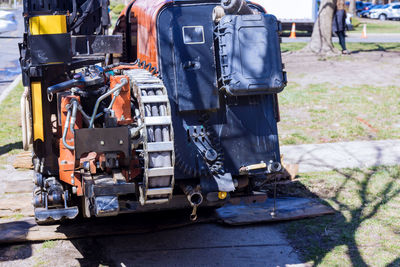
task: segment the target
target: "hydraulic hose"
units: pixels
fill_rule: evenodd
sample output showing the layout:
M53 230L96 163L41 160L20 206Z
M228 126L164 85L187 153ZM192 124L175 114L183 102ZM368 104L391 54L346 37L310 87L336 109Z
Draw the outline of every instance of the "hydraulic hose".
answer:
M74 150L74 146L69 145L66 140L66 136L68 131L70 121L71 113L71 109L68 109L67 116L65 121L63 134L62 137L62 141L65 147L71 150Z
M70 123L70 129L71 133L74 133L74 128L76 120L76 116L78 108L78 102L76 101L74 101L70 104L72 104L72 113Z
M137 65L140 68L146 69L154 75L158 74L158 70L155 66L153 67L151 63L146 63L146 61L142 61L139 59L138 59L132 63L128 63L122 62L116 63L109 65L108 65L103 68L105 70L103 71L108 71L119 66L133 66Z
M125 79L121 79L121 83L116 86L111 90L107 92L98 98L95 105L90 121L89 126L89 128L93 128L94 121L96 118L98 108L102 100L121 89L121 88L127 84L127 80Z

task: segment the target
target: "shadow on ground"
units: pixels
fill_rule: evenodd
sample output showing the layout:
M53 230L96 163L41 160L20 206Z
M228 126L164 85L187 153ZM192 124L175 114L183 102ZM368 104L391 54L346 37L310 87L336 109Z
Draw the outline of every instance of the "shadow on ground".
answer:
M5 154L15 149L22 149L22 142L16 142L14 143L8 144L1 146L0 147L0 156Z
M374 49L368 48L362 49L358 49L352 50L350 54L357 54L361 52L388 52L394 49L398 49L399 47L398 45L388 46L382 46L382 45L378 43L373 43L378 47Z
M305 177L300 177L300 182L293 183L287 188L280 186L279 191L295 195L311 196L316 195L322 197L338 211L335 215L281 224L281 229L286 233L292 245L300 251L305 262L313 262L315 266L323 264L362 266L374 265L399 266L400 262L400 251L396 250L397 246L396 239L399 239L399 233L395 222L398 221L398 209L389 206L399 204L400 188L399 182L400 176L400 166L394 167L379 166L364 170L356 169L335 170L324 180L317 180L312 183ZM343 254L347 255L348 262L343 261ZM383 231L385 227L389 227L389 231ZM311 188L311 195L307 188ZM394 257L392 261L388 260Z

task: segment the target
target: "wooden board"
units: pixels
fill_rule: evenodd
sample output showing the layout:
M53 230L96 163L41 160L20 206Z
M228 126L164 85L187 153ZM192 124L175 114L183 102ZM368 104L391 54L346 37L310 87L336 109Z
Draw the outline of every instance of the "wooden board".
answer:
M16 155L13 163L13 167L16 169L33 169L32 158L32 152L30 151L24 151Z
M139 234L186 226L195 223L210 222L217 220L213 216L205 215L199 216L199 219L195 222L189 220L190 211L174 211L168 214L164 212L160 213L146 214L137 214L121 215L116 217L102 218L96 218L66 222L62 224L38 226L33 218L29 218L18 221L4 223L0 224L0 244L6 244L26 242L52 240L71 239L89 237L116 235L135 234Z

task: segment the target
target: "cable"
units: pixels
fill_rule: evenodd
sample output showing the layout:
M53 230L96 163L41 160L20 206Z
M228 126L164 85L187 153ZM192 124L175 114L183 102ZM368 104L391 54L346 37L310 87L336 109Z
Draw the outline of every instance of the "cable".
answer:
M137 60L132 63L129 63L121 62L108 65L103 68L105 70L103 71L108 71L119 66L124 66L122 65L129 66L133 66L137 65L140 68L146 69L154 75L160 74L159 73L157 67L153 67L151 63L147 63L146 61L142 61L139 59L135 59Z

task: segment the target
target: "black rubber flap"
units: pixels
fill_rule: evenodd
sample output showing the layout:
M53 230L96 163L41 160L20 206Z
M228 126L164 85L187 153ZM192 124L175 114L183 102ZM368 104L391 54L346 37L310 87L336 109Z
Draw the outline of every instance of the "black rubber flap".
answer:
M234 205L226 205L216 210L217 216L220 219L225 223L233 225L241 225L264 222L275 221L293 220L335 213L333 209L325 205L314 199L289 197L276 199L276 206L275 215L272 214L274 206L274 199L269 199L263 203L257 203Z

